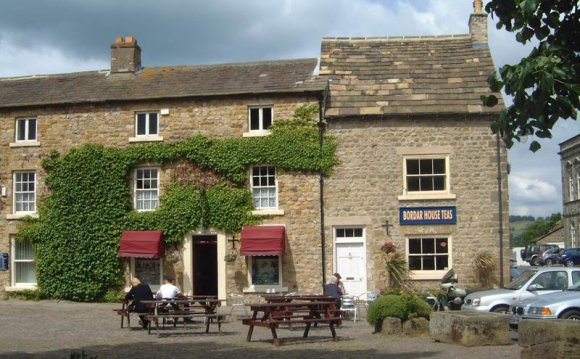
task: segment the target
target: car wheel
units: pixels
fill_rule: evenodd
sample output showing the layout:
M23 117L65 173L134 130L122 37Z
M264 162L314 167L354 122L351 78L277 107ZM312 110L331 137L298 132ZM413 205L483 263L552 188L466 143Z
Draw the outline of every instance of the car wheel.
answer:
M533 257L535 258L532 258L530 264L533 266L537 266L539 265L539 261L537 257Z
M563 319L580 320L580 311L576 310L571 310L566 312L560 317Z
M509 307L507 306L497 306L499 307L495 307L492 311L494 313L507 314L509 309Z
M547 266L551 266L553 265L553 261L550 259L546 259L545 264Z
M565 262L565 266L569 267L573 267L574 265L574 263L572 259L567 259Z

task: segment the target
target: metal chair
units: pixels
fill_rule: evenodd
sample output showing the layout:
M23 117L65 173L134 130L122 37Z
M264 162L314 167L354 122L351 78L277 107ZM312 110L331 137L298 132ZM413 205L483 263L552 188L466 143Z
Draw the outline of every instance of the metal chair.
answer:
M244 315L248 316L248 314L245 297L241 294L235 293L233 293L229 295L230 305L231 307L230 312L230 316L231 316L236 308L242 308L244 312Z
M355 303L355 298L352 296L343 296L341 299L341 306L340 310L343 312L353 312L354 322L356 322L358 314L358 309Z
M355 296L355 303L357 307L357 314L359 314L361 309L364 309L364 313L366 313L368 309L369 304L373 301L379 296L376 292L368 291Z

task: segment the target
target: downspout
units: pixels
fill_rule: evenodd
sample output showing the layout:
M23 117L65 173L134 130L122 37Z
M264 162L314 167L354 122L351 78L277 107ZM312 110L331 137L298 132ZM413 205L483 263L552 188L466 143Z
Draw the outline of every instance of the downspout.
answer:
M502 288L504 287L503 261L503 217L502 194L502 186L501 163L501 154L500 141L499 130L496 133L496 144L497 166L498 195L498 201L499 223L499 256L500 264L499 268L500 276L499 287Z
M325 247L326 243L325 238L325 223L324 219L325 215L324 210L324 175L322 167L319 172L320 214L320 229L321 251L321 266L322 280L321 287L323 288L326 282L326 254ZM319 119L318 123L319 131L319 153L321 159L323 155L323 140L325 121L325 113L328 96L330 79L328 80L324 90L322 101L319 107Z

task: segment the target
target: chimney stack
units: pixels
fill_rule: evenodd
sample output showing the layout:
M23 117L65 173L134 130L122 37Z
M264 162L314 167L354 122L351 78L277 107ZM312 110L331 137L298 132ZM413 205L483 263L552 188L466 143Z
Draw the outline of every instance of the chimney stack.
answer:
M141 67L141 49L137 43L137 40L132 36L117 36L114 43L111 46L111 73L137 72Z
M483 4L482 0L474 0L473 4L474 8L474 13L470 15L469 24L469 30L473 45L477 47L487 47L488 42L487 25L487 15L483 9Z

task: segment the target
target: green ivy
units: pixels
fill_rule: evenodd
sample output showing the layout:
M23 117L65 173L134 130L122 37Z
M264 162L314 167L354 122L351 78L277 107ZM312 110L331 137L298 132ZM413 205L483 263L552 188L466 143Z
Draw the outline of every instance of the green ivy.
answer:
M186 233L202 226L215 228L228 233L238 233L243 225L254 224L260 220L251 214L253 208L252 197L247 185L248 168L253 165L267 164L282 170L329 174L336 161L334 139L326 136L321 149L317 124L311 119L318 111L317 106L305 106L297 110L293 119L275 122L270 136L227 139L213 139L197 136L185 141L168 144L160 143L139 145L121 149L88 144L62 155L54 151L41 162L47 173L46 184L50 192L38 207L39 219L25 219L20 227L18 237L33 242L36 252L37 278L38 286L47 297L84 301L102 300L123 283L121 262L117 256L120 236L123 230L163 230L167 244L180 244ZM137 212L132 209L131 172L135 167L145 163L156 163L160 165L174 165L182 161L216 178L214 182L202 185L198 181L181 181L174 179L165 188L157 211Z

